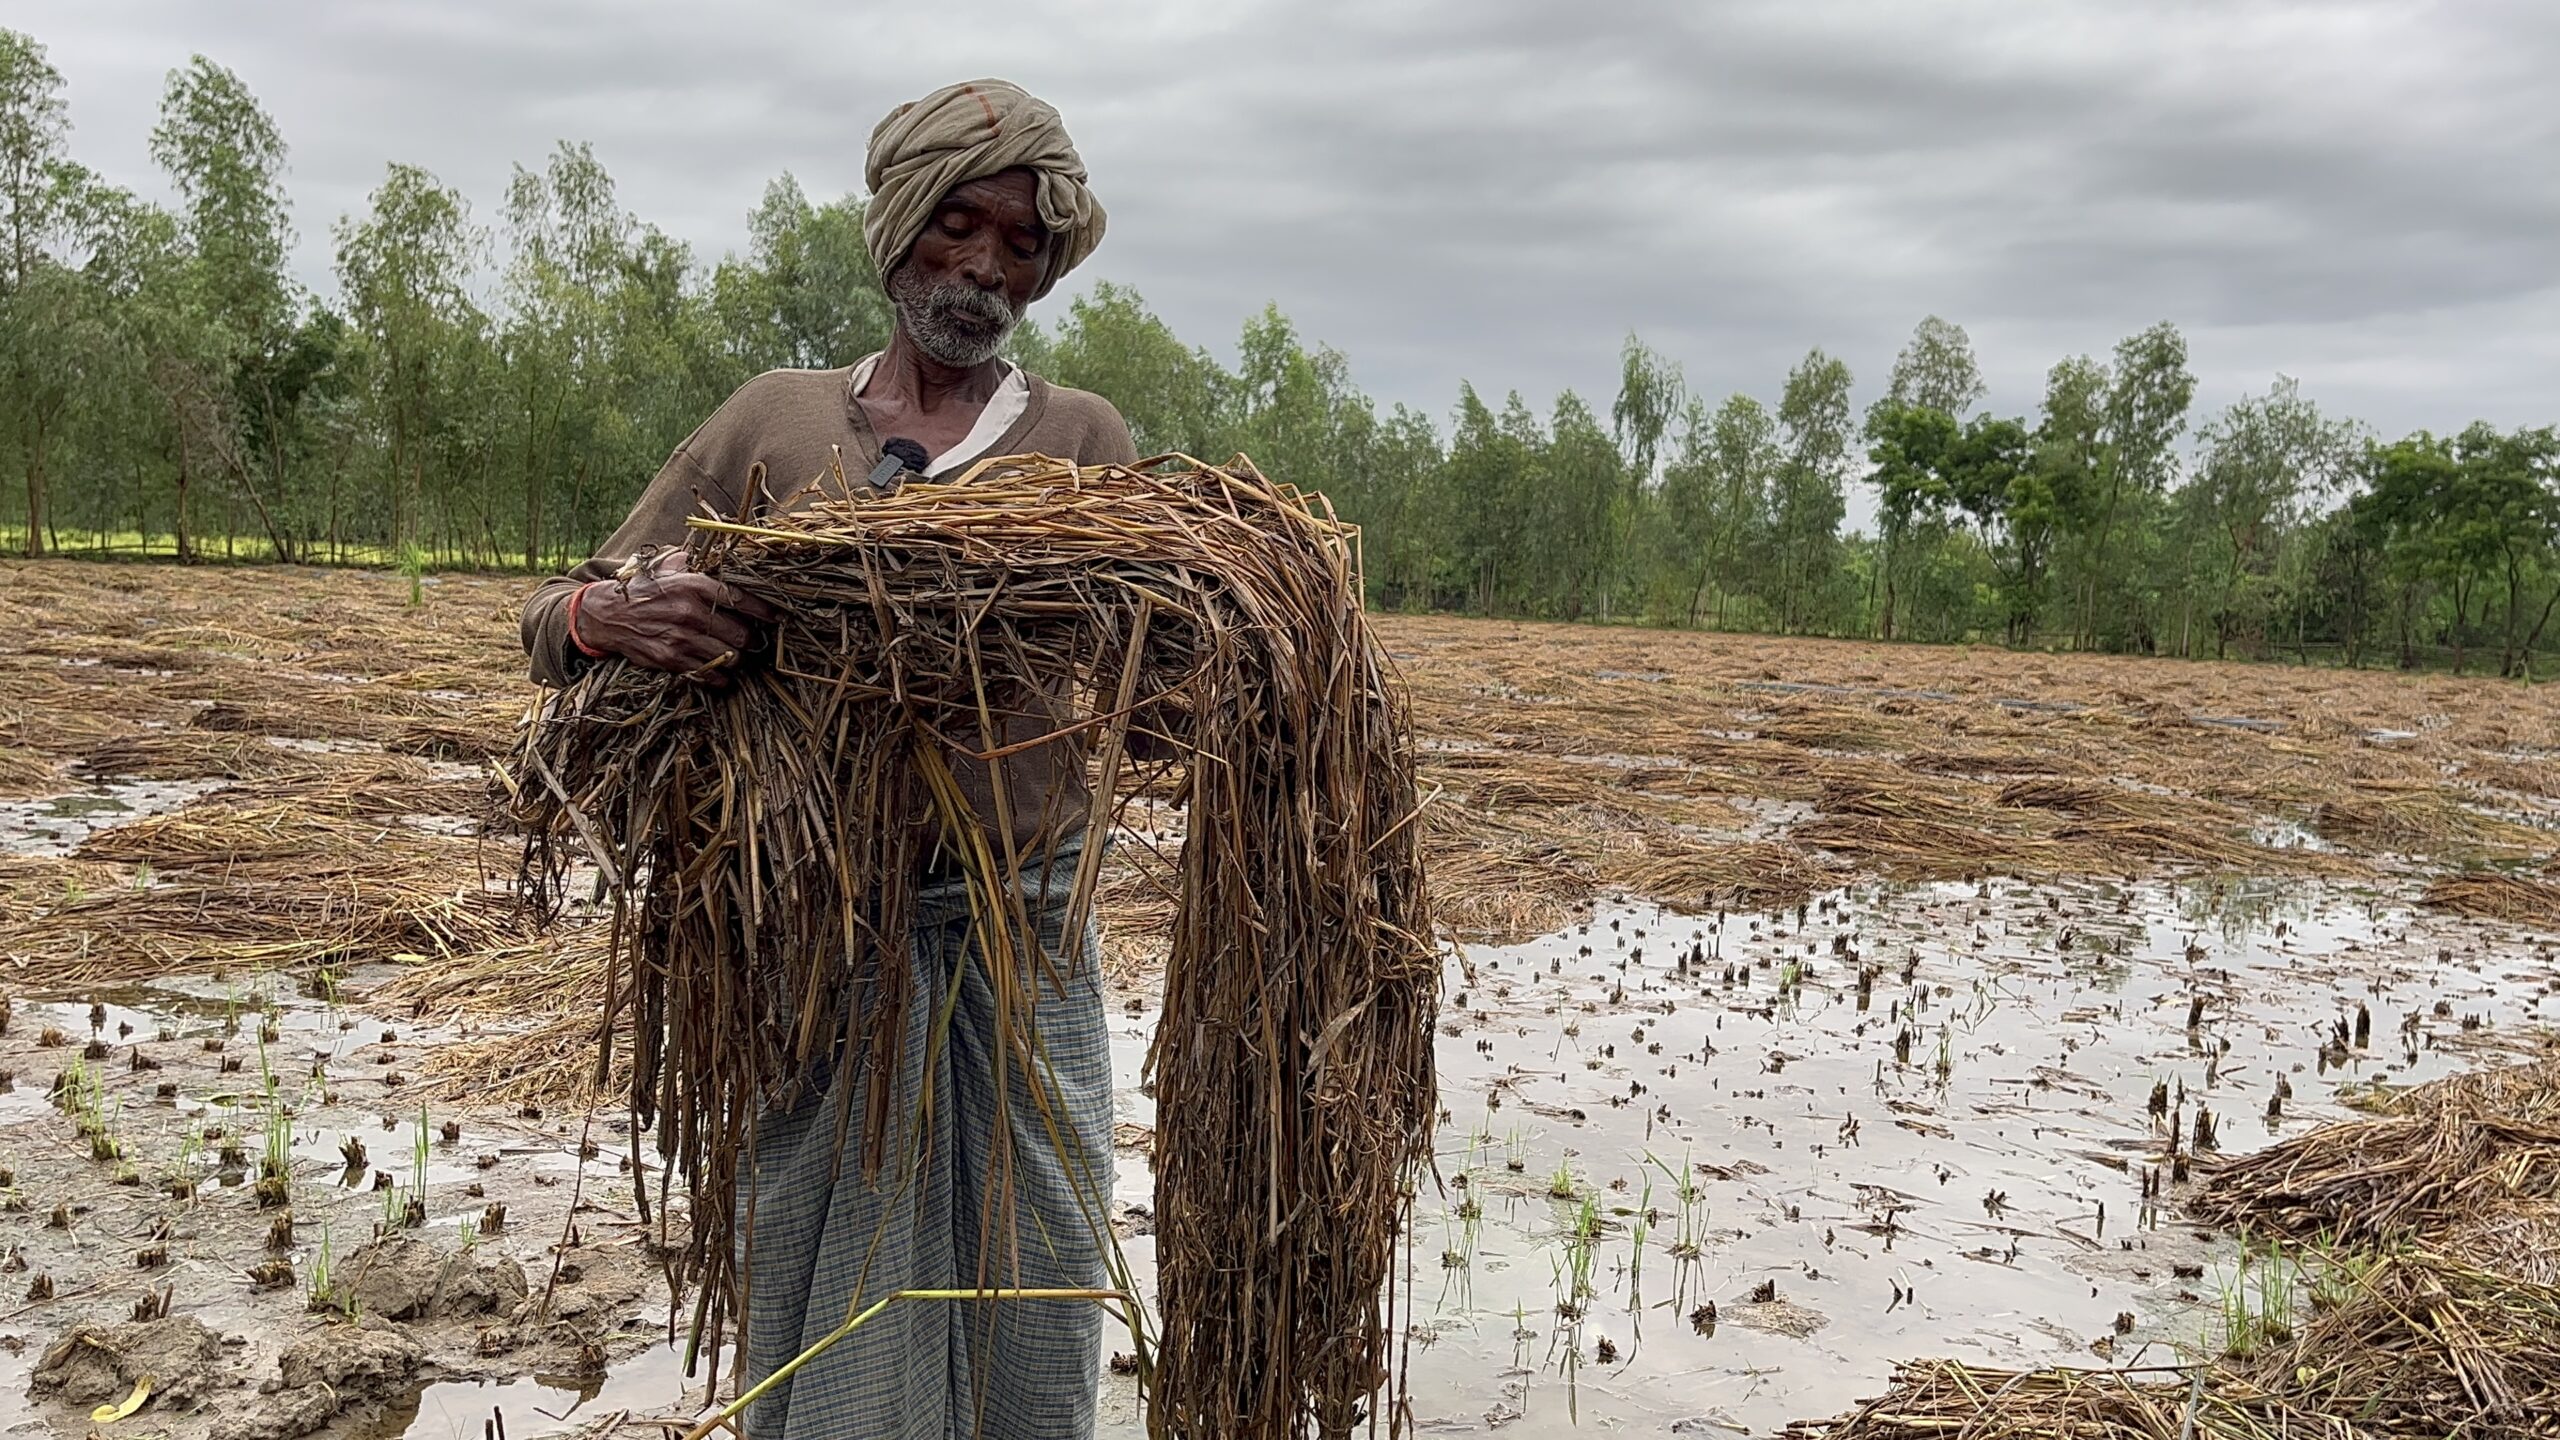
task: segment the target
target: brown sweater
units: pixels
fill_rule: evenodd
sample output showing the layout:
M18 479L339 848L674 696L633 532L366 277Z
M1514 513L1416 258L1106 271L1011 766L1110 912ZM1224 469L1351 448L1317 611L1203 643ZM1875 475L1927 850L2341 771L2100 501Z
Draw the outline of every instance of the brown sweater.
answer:
M567 599L582 584L612 577L625 559L644 546L682 543L688 518L706 501L718 514L736 513L738 488L758 461L766 467L766 488L779 497L804 499L807 483L833 467L840 446L842 470L857 483L880 461L879 440L850 391L851 369L776 370L751 379L676 448L598 556L539 586L523 608L522 637L534 681L565 686L585 665L568 638ZM1040 454L1085 464L1126 463L1137 458L1126 423L1107 400L1030 376L1028 407L986 454ZM1047 831L1059 836L1079 830L1086 789L1081 746L1033 748L1003 762L1018 841L1034 840L1045 814L1062 820ZM965 762L956 768L974 806L988 814L992 791L982 765ZM1009 721L1004 744L1029 739L1050 728L1027 714Z

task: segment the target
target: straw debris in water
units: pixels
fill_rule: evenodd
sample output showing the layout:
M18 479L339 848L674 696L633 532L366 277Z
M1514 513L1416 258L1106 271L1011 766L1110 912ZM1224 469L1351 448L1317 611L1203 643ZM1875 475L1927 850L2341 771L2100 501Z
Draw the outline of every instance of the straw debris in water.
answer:
M1790 1424L1787 1440L1942 1440L1942 1436L2013 1440L2310 1440L2416 1440L2420 1437L2546 1437L2560 1433L2560 1290L2419 1248L2357 1260L2315 1282L2315 1298L2292 1333L2247 1355L2207 1356L2186 1367L2108 1370L2067 1367L2020 1371L1974 1367L1953 1359L1922 1360L1899 1367L1888 1391L1838 1418Z
M2445 1078L2380 1101L2382 1115L2321 1127L2223 1164L2191 1203L2192 1212L2211 1223L2306 1239L2322 1236L2345 1243L2384 1248L2417 1239L2436 1243L2477 1228L2532 1272L2547 1272L2560 1242L2560 1060L2544 1060ZM2518 1239L2516 1220L2529 1219L2542 1233Z

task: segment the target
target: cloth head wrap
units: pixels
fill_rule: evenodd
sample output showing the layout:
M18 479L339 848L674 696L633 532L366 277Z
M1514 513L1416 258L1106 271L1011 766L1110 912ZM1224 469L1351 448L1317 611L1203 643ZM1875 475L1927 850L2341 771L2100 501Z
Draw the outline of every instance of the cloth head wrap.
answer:
M1044 295L1098 245L1105 228L1106 213L1087 187L1087 174L1056 110L1008 81L983 79L952 85L891 111L876 127L870 139L865 171L870 197L863 222L866 242L883 281L902 262L944 198L956 186L1018 166L1035 174L1037 211L1055 246L1052 262L1034 298Z

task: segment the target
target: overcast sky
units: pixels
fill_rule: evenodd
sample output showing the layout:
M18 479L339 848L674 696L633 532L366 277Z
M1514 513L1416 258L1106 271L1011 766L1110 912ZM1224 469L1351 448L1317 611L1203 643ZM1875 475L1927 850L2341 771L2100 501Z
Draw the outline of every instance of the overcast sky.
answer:
M1915 320L1934 311L1969 328L2001 411L2032 412L2048 365L2166 318L2188 332L2204 410L2291 373L2316 400L2388 431L2560 420L2560 4L2539 0L2262 3L2258 0L1665 0L1044 0L1040 3L784 4L766 0L376 0L9 0L0 22L33 32L67 77L79 159L156 194L144 146L165 72L199 50L244 75L288 137L302 275L327 290L329 229L398 160L427 166L493 219L512 163L538 163L558 138L592 141L629 207L714 259L742 243L743 217L770 177L788 168L821 198L859 187L863 141L886 108L941 83L989 73L1018 80L1062 109L1112 217L1107 242L1068 289L1101 277L1132 284L1187 338L1229 356L1240 321L1275 300L1311 338L1343 349L1370 393L1447 418L1460 379L1546 401L1570 385L1606 409L1620 340L1631 329L1679 360L1695 390L1775 395L1787 368L1812 345L1848 359L1869 397Z

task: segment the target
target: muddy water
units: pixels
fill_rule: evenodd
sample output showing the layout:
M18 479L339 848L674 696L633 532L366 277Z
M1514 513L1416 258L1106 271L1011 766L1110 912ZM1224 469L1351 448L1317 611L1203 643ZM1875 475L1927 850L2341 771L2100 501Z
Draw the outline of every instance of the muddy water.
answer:
M2233 1245L2179 1224L2176 1195L2146 1210L2144 1172L2167 1171L2167 1118L2191 1138L2199 1105L2213 1112L2225 1153L2340 1116L2350 1087L2409 1083L2503 1058L2496 1046L2560 1011L2550 942L2517 931L2413 913L2397 895L2296 882L1857 889L1783 915L1699 917L1609 903L1564 934L1453 959L1442 1037L1439 1183L1418 1202L1398 1325L1409 1338L1414 1412L1428 1432L1765 1434L1789 1419L1831 1413L1878 1389L1898 1359L1944 1353L1992 1363L2158 1363L2208 1336ZM380 1208L370 1170L409 1180L418 1104L378 1078L444 1037L267 979L239 986L184 980L61 1003L21 1001L18 1027L158 1051L182 1095L154 1105L148 1082L106 1065L140 1134L149 1115L218 1117L264 1090L252 1037L272 1017L271 1065L292 1097L297 1209L359 1237ZM505 1237L536 1270L580 1191L617 1213L629 1185L611 1115L595 1124L600 1155L581 1163L576 1118L530 1123L439 1101L435 1118L465 1117L465 1139L428 1147L429 1235L457 1230L488 1199L521 1212ZM479 1435L496 1414L516 1438L588 1432L609 1418L680 1412L686 1388L667 1349L622 1347L602 1382L566 1382L540 1369L448 1369L360 1432L369 1439ZM1152 1182L1140 1145L1159 1103L1140 1083L1156 1012L1144 993L1124 997L1112 1024L1121 1150L1115 1209L1137 1283L1153 1285ZM76 1158L44 1165L45 1192L107 1207L80 1234L138 1234L142 1196L105 1186ZM226 1275L256 1249L265 1220L234 1200L199 1211L201 1264ZM25 1218L26 1244L67 1286L132 1285L122 1252L83 1259ZM630 1337L663 1332L663 1294L638 1281L584 1321ZM291 1333L298 1297L222 1300L208 1317L256 1337ZM0 1125L26 1135L62 1125L27 1083L0 1098ZM1127 1379L1104 1378L1106 1435L1143 1433ZM217 1073L198 1041L222 1036L246 1072ZM367 1170L343 1175L339 1147L352 1135L373 1151ZM25 1359L0 1353L0 1394L20 1396ZM629 1215L592 1214L596 1236L622 1235Z
M29 800L0 802L0 854L56 858L71 855L89 835L112 826L172 812L216 787L217 781L122 780L102 781L60 794Z
M511 1440L573 1433L606 1427L634 1418L671 1414L684 1389L681 1348L662 1344L620 1363L602 1380L532 1375L496 1380L447 1380L425 1386L411 1403L393 1406L369 1423L345 1430L346 1440L484 1440L494 1419Z
M1790 1419L1832 1413L1881 1388L1897 1360L1937 1353L2002 1364L2163 1364L2211 1338L2235 1245L2181 1223L2166 1134L2174 1121L2188 1149L2200 1107L2229 1154L2349 1113L2339 1098L2373 1084L2409 1084L2500 1058L2494 1043L2555 1014L2549 944L2516 932L2422 915L2374 892L2283 882L2130 886L1863 888L1781 916L1711 918L1609 904L1560 937L1474 952L1451 973L1442 1040L1441 1185L1418 1204L1405 1294L1414 1412L1426 1432L1766 1434ZM1122 1155L1122 1205L1146 1203L1144 1162ZM1124 1085L1152 1017L1120 1022ZM1152 1279L1152 1238L1123 1240L1142 1281ZM1121 1119L1144 1123L1151 1101L1124 1091ZM1125 1403L1107 1429L1140 1433ZM2170 1187L2146 1207L2145 1171ZM2151 1116L2153 1087L2166 1086L2167 1117Z
M2210 886L1932 888L1850 891L1798 915L1697 919L1642 906L1605 906L1564 937L1475 953L1442 1039L1444 1190L1419 1206L1411 1297L1414 1410L1430 1427L1564 1435L1576 1428L1763 1433L1791 1418L1830 1413L1879 1388L1896 1360L1929 1353L2011 1364L2156 1362L2206 1337L2219 1304L2214 1265L2229 1249L2180 1224L2174 1203L2145 1207L2143 1172L2165 1170L2169 1120L2189 1136L2205 1108L2227 1153L2340 1116L2345 1087L2416 1082L2480 1062L2482 1038L2551 1015L2552 956L2528 938L2423 916L2369 893L2274 882ZM2157 1085L2167 1086L2168 1121L2149 1112ZM2269 1119L2279 1079L2292 1097Z

